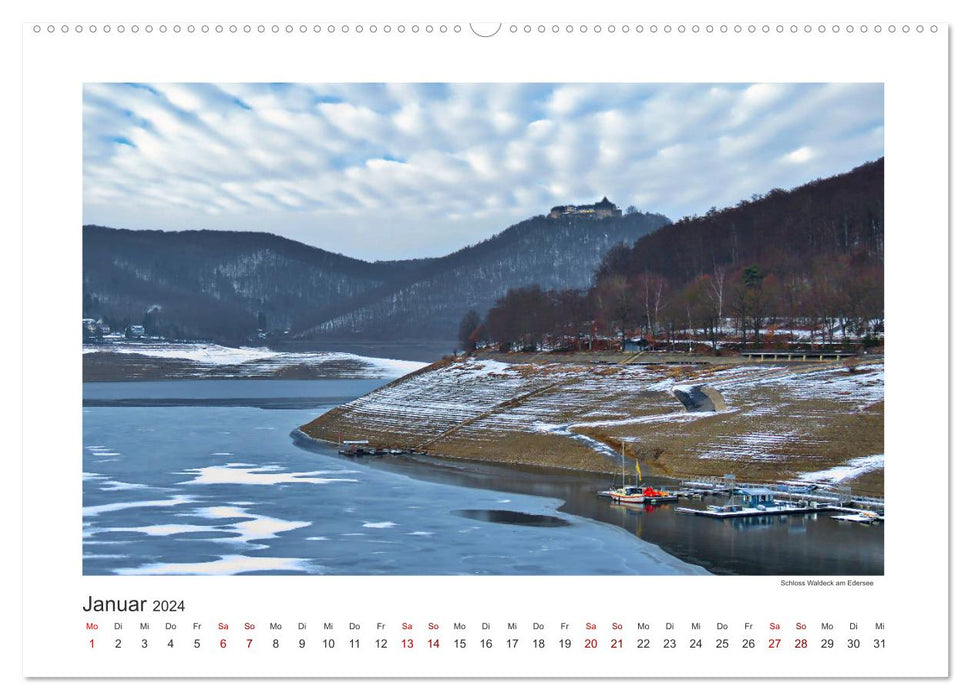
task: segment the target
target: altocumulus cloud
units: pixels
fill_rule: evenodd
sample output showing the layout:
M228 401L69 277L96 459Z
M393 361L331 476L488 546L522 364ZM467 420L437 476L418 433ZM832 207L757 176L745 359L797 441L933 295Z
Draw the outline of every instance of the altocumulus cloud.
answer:
M371 259L438 255L477 241L521 219L546 212L552 205L610 197L612 201L680 218L778 187L788 187L846 170L883 155L883 87L879 84L619 84L335 84L87 84L84 89L84 221L128 228L266 230L338 252Z

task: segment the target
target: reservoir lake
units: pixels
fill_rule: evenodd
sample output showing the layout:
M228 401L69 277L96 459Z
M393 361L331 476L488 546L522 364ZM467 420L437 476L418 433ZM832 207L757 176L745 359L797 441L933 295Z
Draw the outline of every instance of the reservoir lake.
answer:
M579 472L520 469L415 456L348 458L293 434L294 429L333 407L381 386L387 379L274 380L236 379L84 383L81 536L84 575L226 575L230 574L357 575L687 575L691 574L794 575L878 575L883 573L883 528L836 521L826 514L718 520L676 514L675 504L652 507L616 506L594 494L610 485L610 478ZM701 508L718 499L681 504Z

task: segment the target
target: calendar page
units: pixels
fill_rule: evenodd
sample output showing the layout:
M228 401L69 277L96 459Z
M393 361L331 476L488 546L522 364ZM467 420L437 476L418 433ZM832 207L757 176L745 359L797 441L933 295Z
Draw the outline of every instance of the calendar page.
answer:
M459 8L348 19L318 7L294 20L265 7L261 17L151 18L39 15L23 24L23 674L29 678L572 678L946 678L949 674L949 24L914 7L910 21L770 18L653 19L647 7L596 19L598 12L476 18Z

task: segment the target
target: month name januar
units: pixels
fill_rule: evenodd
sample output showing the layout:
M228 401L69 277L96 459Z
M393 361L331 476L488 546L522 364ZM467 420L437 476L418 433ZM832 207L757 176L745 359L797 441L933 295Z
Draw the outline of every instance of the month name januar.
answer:
M87 605L81 609L85 612L140 612L144 611L147 600L143 599L96 599L89 595Z

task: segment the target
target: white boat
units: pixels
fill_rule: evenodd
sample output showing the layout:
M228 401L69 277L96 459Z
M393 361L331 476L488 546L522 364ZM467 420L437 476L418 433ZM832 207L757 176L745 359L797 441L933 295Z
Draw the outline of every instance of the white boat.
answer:
M626 468L625 449L626 443L622 442L622 478L620 487L613 489L608 492L610 497L613 501L622 503L639 504L644 503L645 499L643 488L635 485L626 485Z
M642 488L637 486L621 486L620 488L614 489L609 492L610 497L613 501L623 503L642 504L646 500Z
M879 520L880 516L876 513L871 511L863 511L856 513L850 513L832 516L833 519L849 522L854 522L864 524L871 524Z

